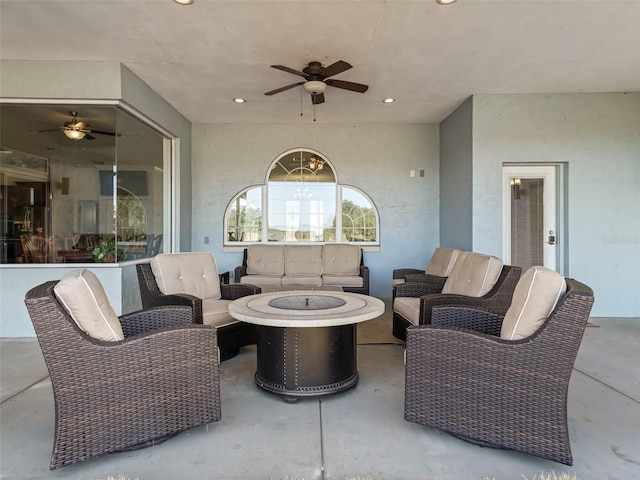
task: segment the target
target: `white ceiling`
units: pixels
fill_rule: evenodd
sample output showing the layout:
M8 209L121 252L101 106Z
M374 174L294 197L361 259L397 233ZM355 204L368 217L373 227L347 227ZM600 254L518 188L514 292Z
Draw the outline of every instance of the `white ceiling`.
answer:
M169 0L82 0L1 0L0 5L0 59L118 61L123 63L193 123L313 123L313 110L308 93L304 95L301 114L301 86L270 97L263 93L302 80L297 76L269 67L276 63L300 70L311 60L327 65L341 59L352 64L353 68L333 78L371 85L364 95L330 87L325 91L326 103L316 107L317 123L438 123L472 94L640 91L640 1L589 1L461 0L450 6L439 6L435 0L358 0L350 1L304 0L277 1L263 0L196 0L192 6L181 6ZM383 97L396 97L395 104L382 104ZM247 104L233 104L233 97L244 97Z

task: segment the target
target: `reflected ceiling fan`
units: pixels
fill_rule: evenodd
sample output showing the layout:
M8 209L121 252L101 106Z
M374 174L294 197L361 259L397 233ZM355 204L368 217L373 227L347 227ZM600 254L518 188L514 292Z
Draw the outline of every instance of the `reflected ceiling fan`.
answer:
M33 132L38 133L57 131L61 131L69 138L73 140L80 140L84 138L88 140L93 140L97 138L90 134L96 134L112 136L120 136L119 133L89 129L89 125L77 119L80 116L78 112L70 111L69 113L72 117L71 121L65 123L61 126L54 129L38 130L32 130Z
M296 70L282 65L273 65L270 67L304 77L305 81L299 82L264 93L269 96L276 94L298 86L303 86L304 90L311 94L312 103L315 105L325 102L324 93L327 86L334 87L356 92L363 93L368 90L368 85L328 78L352 68L352 65L344 61L340 60L324 68L320 62L312 61L301 71Z

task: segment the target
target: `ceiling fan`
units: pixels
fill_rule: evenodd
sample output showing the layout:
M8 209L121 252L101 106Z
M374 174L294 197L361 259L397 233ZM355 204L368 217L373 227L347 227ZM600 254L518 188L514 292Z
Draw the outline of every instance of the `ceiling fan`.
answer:
M71 121L65 123L61 126L54 129L38 130L32 130L33 132L38 133L57 131L61 131L69 138L73 140L80 140L84 138L88 140L93 140L97 138L90 134L96 134L114 136L120 136L119 133L89 129L89 125L77 119L80 116L78 112L70 111L69 113L72 117Z
M301 71L296 70L282 65L273 65L270 67L304 77L305 81L296 83L264 93L270 96L301 85L305 91L311 94L311 100L314 105L323 103L325 101L324 92L327 86L330 86L356 92L363 93L368 90L368 85L328 78L352 68L352 65L344 61L340 60L324 68L320 62L312 61Z

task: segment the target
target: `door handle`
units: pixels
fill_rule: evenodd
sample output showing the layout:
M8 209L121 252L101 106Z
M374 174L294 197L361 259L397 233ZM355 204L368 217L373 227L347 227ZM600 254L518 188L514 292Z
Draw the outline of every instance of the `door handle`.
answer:
M547 243L550 245L555 245L556 243L556 237L553 230L550 230L549 233Z

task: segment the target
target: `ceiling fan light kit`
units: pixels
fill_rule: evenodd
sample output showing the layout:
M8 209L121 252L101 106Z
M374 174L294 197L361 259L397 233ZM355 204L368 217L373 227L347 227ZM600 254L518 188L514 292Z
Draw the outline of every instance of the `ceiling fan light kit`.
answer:
M368 85L361 84L353 82L338 80L330 78L352 68L352 65L344 61L340 60L324 68L320 62L315 61L309 62L307 66L300 71L281 65L271 65L271 67L289 73L303 77L306 81L298 82L264 93L269 96L300 86L307 92L311 94L311 99L314 106L325 102L324 91L329 86L355 92L363 93L368 90Z
M327 86L327 84L321 81L315 80L304 82L303 87L305 91L311 94L316 94L324 92Z
M86 134L82 131L74 128L69 128L64 130L64 134L70 139L75 140L80 140L85 137Z

